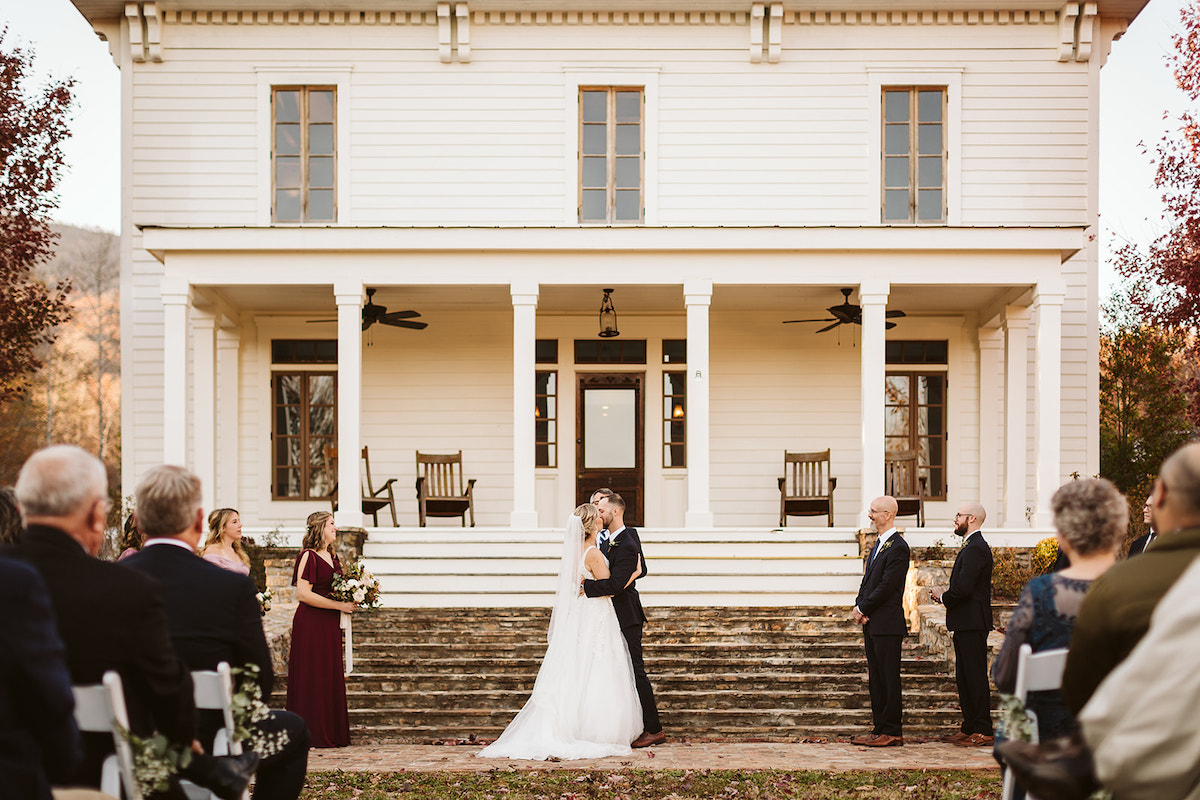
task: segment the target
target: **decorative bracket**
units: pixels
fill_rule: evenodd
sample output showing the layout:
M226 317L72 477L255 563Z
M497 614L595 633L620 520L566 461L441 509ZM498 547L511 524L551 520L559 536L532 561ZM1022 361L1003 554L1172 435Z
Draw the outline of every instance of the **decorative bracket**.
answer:
M775 3L770 6L769 17L767 21L768 29L768 63L779 63L781 52L783 13L783 3Z
M782 3L756 3L752 5L749 22L750 28L749 54L751 63L761 63L764 59L771 63L778 63L781 55L782 31L784 13Z
M1076 41L1076 61L1085 62L1090 59L1097 15L1097 3L1093 1L1083 2L1080 16Z
M125 7L125 18L127 23L128 41L132 61L140 63L147 61L162 62L161 21L156 2L126 2Z
M439 58L444 63L451 63L457 51L458 61L464 63L470 61L470 12L466 2L452 4L448 2L439 2L437 6L437 14L439 47Z
M1059 12L1059 33L1058 62L1074 61L1087 62L1091 57L1096 29L1097 7L1095 0L1086 0L1082 2L1067 2Z
M763 55L764 20L764 3L753 3L750 18L750 34L749 55L751 63L760 63Z

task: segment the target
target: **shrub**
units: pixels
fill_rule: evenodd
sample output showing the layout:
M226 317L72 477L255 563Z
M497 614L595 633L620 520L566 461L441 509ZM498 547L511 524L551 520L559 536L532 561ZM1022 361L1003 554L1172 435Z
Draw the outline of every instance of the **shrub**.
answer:
M1016 600L1025 584L1037 574L1030 563L1031 559L1024 557L1011 547L993 549L992 596L997 599Z
M1056 537L1049 537L1039 541L1035 546L1031 554L1032 569L1037 576L1051 572L1058 558L1059 550Z

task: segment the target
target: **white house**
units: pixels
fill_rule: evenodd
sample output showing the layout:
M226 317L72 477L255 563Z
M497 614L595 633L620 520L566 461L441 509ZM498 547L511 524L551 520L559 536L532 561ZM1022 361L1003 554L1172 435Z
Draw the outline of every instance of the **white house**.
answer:
M369 444L373 478L395 477L401 528L417 526L414 452L462 452L480 526L508 539L555 529L596 484L622 487L645 528L710 532L714 541L777 527L783 451L831 451L837 529L857 528L870 499L883 492L885 451L918 449L929 486L929 523L944 534L957 503L979 498L1000 530L1047 529L1049 495L1072 473L1098 473L1097 135L1100 70L1108 51L1145 1L978 0L761 2L632 0L259 0L73 0L121 65L123 94L122 294L124 485L162 461L186 464L203 476L209 506L237 506L249 528L294 527L323 507L331 484L358 485L360 463L345 457L327 474L323 448L354 454ZM360 330L369 289L373 306L418 311L425 330L379 324ZM610 288L620 336L599 338L601 301ZM819 322L846 299L858 319L824 332ZM338 524L362 525L360 509L343 502ZM826 526L824 517L789 521L790 526Z

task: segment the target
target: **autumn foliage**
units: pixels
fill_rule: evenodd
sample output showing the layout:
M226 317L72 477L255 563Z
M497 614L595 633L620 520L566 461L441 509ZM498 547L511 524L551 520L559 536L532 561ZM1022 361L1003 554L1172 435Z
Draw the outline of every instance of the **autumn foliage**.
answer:
M0 400L20 393L27 385L29 377L40 365L36 348L53 340L56 327L69 319L68 284L61 283L52 288L35 277L32 270L50 257L55 237L49 226L49 215L57 206L55 190L64 162L62 146L69 135L68 116L72 101L72 81L66 80L35 89L30 86L31 56L20 48L8 46L6 29L0 31Z

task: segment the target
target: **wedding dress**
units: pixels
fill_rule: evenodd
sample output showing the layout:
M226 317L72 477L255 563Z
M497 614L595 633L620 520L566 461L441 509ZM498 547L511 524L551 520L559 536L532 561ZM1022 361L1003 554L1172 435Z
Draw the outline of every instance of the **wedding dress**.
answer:
M642 732L642 713L635 685L630 656L610 598L590 598L578 596L579 578L594 578L584 563L586 551L582 552L583 530L579 517L572 515L568 524L555 604L548 631L548 647L529 700L497 740L479 753L479 757L543 760L548 758L583 759L630 754L630 743Z

